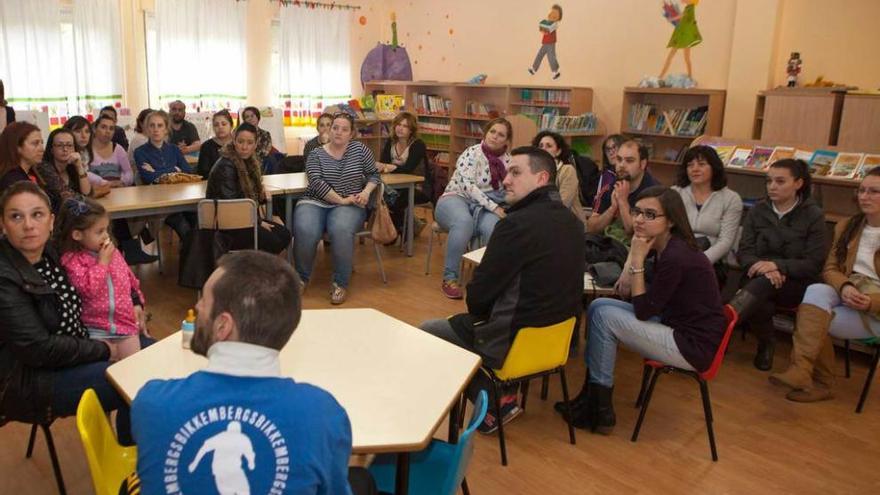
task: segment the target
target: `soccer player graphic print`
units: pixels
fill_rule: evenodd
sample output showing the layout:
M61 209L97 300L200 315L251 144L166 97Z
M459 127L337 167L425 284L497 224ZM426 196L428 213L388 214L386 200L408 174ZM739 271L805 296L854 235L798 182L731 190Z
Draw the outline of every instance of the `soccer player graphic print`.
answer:
M203 457L207 454L213 452L213 459L211 465L212 472L218 492L222 495L250 495L250 489L249 482L242 463L242 456L247 462L247 468L252 472L255 468L255 453L250 439L241 432L241 423L237 421L230 421L225 430L215 435L206 440L188 467L189 472L193 473L198 467Z

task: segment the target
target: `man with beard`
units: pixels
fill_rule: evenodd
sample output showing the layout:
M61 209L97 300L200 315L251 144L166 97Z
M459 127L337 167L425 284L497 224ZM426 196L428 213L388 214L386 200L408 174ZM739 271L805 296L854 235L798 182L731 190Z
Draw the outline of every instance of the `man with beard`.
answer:
M181 100L177 100L169 104L169 114L171 118L171 126L169 138L169 142L179 147L183 154L198 152L201 145L199 134L194 124L185 120L186 110L185 104Z
M251 493L321 493L350 494L348 464L352 448L352 431L346 412L326 390L281 376L279 354L300 322L301 308L298 276L291 266L278 257L255 251L239 251L224 256L206 283L196 307L198 314L191 350L208 358L208 366L184 379L150 381L139 391L132 404L132 432L138 447L138 471L143 493L204 493L205 487L217 486L219 493L239 492L227 481L231 479ZM352 487L355 493L372 493L374 487L367 471L361 469L353 472ZM197 462L210 450L212 462ZM247 469L243 469L242 458L247 458Z
M587 229L590 234L604 234L622 242L628 246L633 232L633 223L630 209L635 203L636 199L643 190L658 184L654 178L646 171L648 162L648 154L647 149L634 140L630 139L623 142L618 146L617 155L616 172L617 178L613 188L608 190L597 200L592 214L587 222Z

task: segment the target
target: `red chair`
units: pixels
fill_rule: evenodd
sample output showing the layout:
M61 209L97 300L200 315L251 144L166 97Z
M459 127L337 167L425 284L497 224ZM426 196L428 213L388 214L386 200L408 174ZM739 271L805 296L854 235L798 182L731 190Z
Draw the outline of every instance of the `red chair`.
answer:
M640 413L631 438L631 442L636 442L653 393L656 382L661 373L680 373L694 378L699 384L701 393L707 430L713 462L718 460L718 458L712 424L713 419L708 387L708 382L714 378L720 369L730 338L738 318L735 310L729 305L725 305L724 309L727 325L723 338L717 350L711 366L707 371L701 373L672 366L654 360L644 359L643 376L639 396L636 402L636 407L641 407ZM650 385L647 384L650 378Z

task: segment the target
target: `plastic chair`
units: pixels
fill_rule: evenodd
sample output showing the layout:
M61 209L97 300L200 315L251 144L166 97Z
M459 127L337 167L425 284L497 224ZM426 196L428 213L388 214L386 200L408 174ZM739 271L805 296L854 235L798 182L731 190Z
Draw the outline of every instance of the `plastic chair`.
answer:
M383 284L387 285L388 281L384 267L380 246L372 237L372 233L369 227L369 216L364 224L364 228L355 234L355 237L360 240L368 238L372 241L379 271ZM370 201L374 205L378 198L384 197L385 184L380 182L379 186L374 189ZM324 237L326 240L329 236L325 235Z
M116 495L124 479L136 469L137 459L137 448L120 446L97 396L93 389L86 389L78 405L76 422L86 455L92 477L95 493L99 495Z
M216 228L222 230L253 229L254 241L254 249L258 249L259 212L256 202L251 199L229 199L225 200L205 199L198 202L197 210L199 229L211 229Z
M42 429L46 441L55 479L60 495L66 495L66 490L61 471L56 449L50 428L53 420L51 419L44 423L32 423L26 454L26 458L31 458L35 444L37 431L38 428ZM0 417L0 427L7 422Z
M409 492L421 495L454 495L460 485L465 494L469 493L465 477L468 465L473 455L473 434L477 427L485 419L488 399L486 391L480 391L475 403L472 415L467 428L461 435L457 443L453 444L434 439L426 449L411 456L409 476ZM384 454L376 457L369 470L381 492L394 493L396 472L396 454Z
M713 419L708 387L708 382L714 378L720 369L732 333L738 318L736 311L729 305L724 305L724 311L727 322L726 330L709 369L703 373L670 366L658 361L646 359L644 361L643 377L639 395L636 402L636 407L641 407L640 413L631 438L631 442L636 442L653 393L654 388L661 373L680 373L694 378L700 386L708 437L713 461L717 462L718 458L712 423ZM646 387L650 378L650 385Z
M568 359L570 343L576 319L572 317L562 322L545 327L527 327L519 330L501 369L495 370L483 368L493 382L494 401L493 410L498 421L498 432L502 465L507 466L507 456L503 422L500 416L500 389L522 383L522 399L521 408L525 410L529 381L534 378L543 377L558 373L560 377L564 403L569 405L569 397L564 367ZM575 445L575 435L573 426L567 422L570 443Z
M878 366L880 363L880 338L876 337L865 339L858 339L855 341L873 348L873 355L864 386L863 386L859 401L855 413L861 413L865 403ZM850 378L850 340L844 340L845 371L845 377Z

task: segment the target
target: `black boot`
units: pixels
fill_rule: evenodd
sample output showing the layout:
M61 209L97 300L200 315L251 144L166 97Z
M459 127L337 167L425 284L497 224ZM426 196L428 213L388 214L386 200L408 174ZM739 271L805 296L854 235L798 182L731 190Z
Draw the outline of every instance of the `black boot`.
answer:
M759 299L746 289L741 289L734 295L728 303L737 312L739 322L745 322L758 306Z
M756 368L762 371L772 370L775 347L775 341L772 336L768 337L763 335L759 337L757 352L753 363Z
M141 247L139 239L128 239L120 242L120 249L123 253L125 260L128 265L147 264L158 261L158 257L144 252Z
M587 402L589 386L589 369L587 369L583 385L579 393L575 397L570 400L570 406L573 412L576 410L586 406ZM554 409L559 413L564 415L566 412L566 405L564 401L559 401L554 404Z
M591 427L592 432L607 435L611 434L616 423L616 418L613 406L613 387L606 387L595 383L591 385L591 397L595 402L592 416Z

